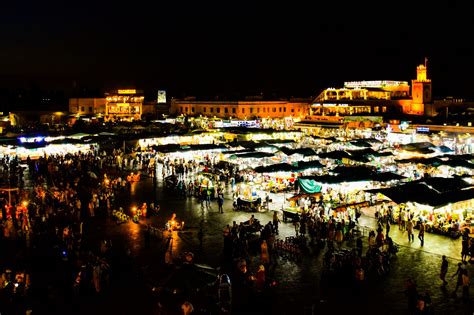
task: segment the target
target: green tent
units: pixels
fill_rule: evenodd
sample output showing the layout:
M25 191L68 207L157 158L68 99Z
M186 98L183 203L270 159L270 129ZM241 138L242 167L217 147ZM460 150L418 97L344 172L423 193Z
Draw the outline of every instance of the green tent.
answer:
M298 179L298 184L305 193L309 193L309 194L321 192L321 190L322 186L317 184L316 181L315 181L311 179L300 179L302 178Z

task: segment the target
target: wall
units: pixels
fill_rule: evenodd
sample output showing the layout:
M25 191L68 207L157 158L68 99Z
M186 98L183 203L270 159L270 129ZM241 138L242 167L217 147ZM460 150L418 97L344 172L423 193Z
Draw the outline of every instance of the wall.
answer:
M98 113L105 114L105 110L106 98L70 98L69 101L69 112L73 114L87 115L98 114Z
M303 117L308 114L309 104L304 102L270 101L256 101L222 102L212 102L188 101L174 100L171 102L170 113L174 115L184 114L190 116L203 116L223 118L251 119L256 118L266 118L299 117Z

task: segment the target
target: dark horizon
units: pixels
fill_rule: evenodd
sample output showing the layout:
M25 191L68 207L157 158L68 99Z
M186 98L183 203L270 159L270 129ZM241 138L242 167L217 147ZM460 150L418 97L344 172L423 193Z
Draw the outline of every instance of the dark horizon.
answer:
M324 3L312 8L290 5L280 7L276 4L267 7L244 4L138 4L123 6L117 4L97 3L91 4L86 1L76 6L37 4L7 4L3 12L0 33L4 39L4 46L0 53L0 89L15 93L22 89L36 89L42 91L57 91L67 97L83 92L84 96L93 96L106 90L119 87L137 87L152 96L158 90L166 90L169 96L194 95L198 96L275 94L285 97L302 97L317 96L325 87L341 87L344 81L375 80L391 80L410 81L416 77L416 66L428 59L428 74L433 82L433 95L439 98L450 96L473 99L474 45L469 36L474 24L472 3L453 2L441 5L425 1L414 3L397 2L396 6L382 8L356 3L343 5Z

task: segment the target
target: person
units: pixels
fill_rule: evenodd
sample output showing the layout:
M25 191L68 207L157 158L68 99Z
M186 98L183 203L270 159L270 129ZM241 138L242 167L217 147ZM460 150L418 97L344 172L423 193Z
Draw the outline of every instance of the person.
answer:
M468 273L469 272L465 269L464 268L462 275L462 293L464 303L469 301L469 289L470 281Z
M418 237L420 241L422 247L424 244L424 239L425 227L423 222L420 222L420 225Z
M255 220L254 215L252 214L248 222L248 225L252 226L254 224Z
M418 298L417 287L415 281L410 278L406 280L405 285L405 292L404 292L407 297L408 303L408 308L409 314L411 314L415 311L417 307L418 301L417 296Z
M268 193L267 192L265 198L267 210L271 210L269 208L270 198Z
M432 314L432 309L431 304L432 306L432 300L429 291L425 291L424 300L425 306L424 310L424 314L428 315L431 314Z
M219 213L223 213L223 208L224 198L222 194L219 194L218 201L218 203Z
M379 228L378 233L376 237L376 247L379 248L383 246L385 239L385 238L382 231L384 231L380 229Z
M448 271L448 262L445 255L443 255L442 258L441 270L440 274L440 278L443 282L443 283L442 287L445 288L447 284L446 277L446 275Z
M272 223L273 221L273 226L275 234L279 235L278 234L278 224L281 222L278 216L278 215L277 211L274 211L273 214L273 218Z
M376 246L376 238L375 233L374 231L370 231L369 234L368 242L369 246L370 249L374 249Z
M300 225L299 219L295 218L293 222L294 227L295 229L296 237L300 236L299 235Z
M409 242L413 242L414 241L413 226L413 222L412 220L408 220L406 225L406 229L408 234L408 238Z
M261 244L261 263L265 265L268 265L270 261L269 260L269 255L267 242L264 239Z
M206 206L209 207L210 207L211 197L211 190L209 189L207 189L205 194L206 198Z
M390 229L391 228L390 219L387 219L386 224L386 236L388 239L389 235Z
M191 315L189 314L193 313L194 309L193 305L190 302L186 301L181 305L182 314L185 315Z
M360 208L358 207L356 207L355 212L355 220L357 223L358 225L359 221L359 217L360 218L362 213L361 212Z
M462 258L462 261L464 261L466 260L468 255L469 255L469 234L465 232L462 235L462 250L461 254Z
M452 280L456 275L457 277L456 286L453 292L453 296L456 296L457 291L460 286L462 286L462 276L463 272L462 263L458 263L458 267L456 273L452 276Z
M264 265L260 265L256 276L256 286L258 291L262 291L264 289L265 283L265 269Z

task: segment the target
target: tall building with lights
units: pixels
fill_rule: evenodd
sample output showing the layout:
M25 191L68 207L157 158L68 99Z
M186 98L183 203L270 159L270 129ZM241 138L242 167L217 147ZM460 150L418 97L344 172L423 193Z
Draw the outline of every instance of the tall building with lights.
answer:
M425 64L417 66L417 76L416 80L412 80L412 103L410 109L406 112L410 114L433 116L432 95L432 85L430 80L427 75L427 60L425 57Z

